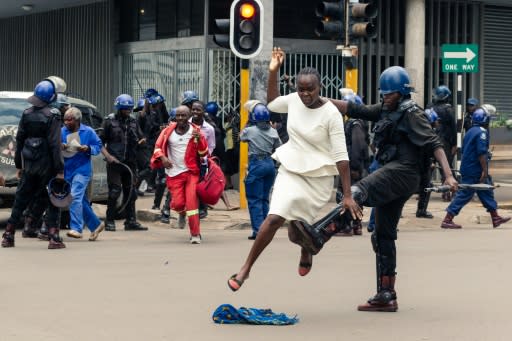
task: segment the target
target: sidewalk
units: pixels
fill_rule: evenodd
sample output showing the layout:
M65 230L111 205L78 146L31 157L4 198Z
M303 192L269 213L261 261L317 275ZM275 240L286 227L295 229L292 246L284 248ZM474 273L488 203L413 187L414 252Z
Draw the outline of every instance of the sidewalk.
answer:
M449 203L443 202L439 193L433 193L430 202L428 210L434 215L434 219L419 219L415 217L416 207L417 204L416 195L413 195L409 201L405 205L399 225L400 231L409 230L436 229L440 227L441 222L445 215L445 210ZM240 209L232 211L227 211L221 199L214 208L209 210L208 217L201 220L201 229L210 230L224 230L251 229L250 222L249 213L247 209ZM463 225L464 228L492 228L490 217L478 200L472 200L461 212L455 219L457 223ZM164 227L169 225L158 222L159 211L148 209L152 206L153 195L147 195L138 199L137 204L137 214L140 221L154 222L154 224ZM499 202L499 214L512 216L512 202ZM239 206L239 193L235 190L226 190L231 206ZM320 211L319 217L324 215L335 206L333 190L333 197L330 203ZM370 209L365 207L364 212L363 223L367 223L370 213ZM170 227L173 228L176 226L176 213L172 211ZM512 223L503 226L512 228Z

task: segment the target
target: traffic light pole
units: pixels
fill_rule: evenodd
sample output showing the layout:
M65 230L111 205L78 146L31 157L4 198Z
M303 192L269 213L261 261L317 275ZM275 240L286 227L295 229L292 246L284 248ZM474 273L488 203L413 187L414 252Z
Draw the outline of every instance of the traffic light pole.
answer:
M249 99L249 91L250 69L250 59L241 59L240 82L240 133L248 121L248 113L244 105ZM240 208L247 208L245 185L244 181L248 164L248 143L240 143L239 170L239 182Z
M349 0L344 0L344 28L345 26L344 33L345 33L344 46L342 50L342 55L344 63L344 71L345 69L344 79L345 87L352 89L356 95L358 91L358 77L357 58L357 54L358 50L357 46L350 46L350 5Z

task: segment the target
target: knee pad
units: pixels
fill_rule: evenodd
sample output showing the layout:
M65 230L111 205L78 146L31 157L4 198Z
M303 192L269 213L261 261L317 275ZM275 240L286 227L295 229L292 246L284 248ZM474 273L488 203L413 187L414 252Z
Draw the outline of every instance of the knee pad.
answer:
M351 191L352 197L357 204L361 206L363 206L363 204L366 200L367 199L367 195L358 185L355 185L351 186ZM339 203L343 200L343 196L342 189L338 188L337 187L336 196L336 202Z
M358 205L363 206L363 203L366 201L367 197L367 193L361 189L361 187L357 185L353 185L352 187L351 185L351 190L352 196L354 200Z

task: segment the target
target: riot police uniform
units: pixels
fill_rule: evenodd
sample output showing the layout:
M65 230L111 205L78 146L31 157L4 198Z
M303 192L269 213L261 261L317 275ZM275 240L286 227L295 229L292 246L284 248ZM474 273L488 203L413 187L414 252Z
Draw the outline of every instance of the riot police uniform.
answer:
M452 151L457 144L457 131L454 111L452 106L449 102L451 95L451 91L446 86L442 85L435 88L434 92L432 109L438 114L439 120L439 125L438 134L444 146L444 151L449 164L453 169L453 160L455 155ZM443 194L443 198L446 202L451 200L451 196L449 192ZM443 181L444 177L442 177Z
M58 220L59 216L59 209L50 203L46 187L50 180L58 174L64 174L64 164L61 152L61 114L58 109L49 107L49 103L56 99L55 84L47 79L35 85L34 96L29 98L29 102L34 105L24 111L20 120L16 137L15 167L22 170L21 178L16 191L15 199L2 241L2 247L14 247L14 229L23 216L23 212L32 201L30 216L36 219L42 216L46 209L45 222L49 229L49 249L65 248L64 244L59 236Z
M137 174L136 159L136 153L134 152L137 148L140 134L136 120L129 115L123 116L119 109L129 109L120 107L116 103L117 112L115 115L111 115L104 121L102 131L99 135L108 152L120 162L107 163L107 169L108 195L105 228L108 231L115 231L115 220L117 213L117 200L123 192L123 204L126 216L124 226L126 230L147 230L147 228L143 227L136 221L135 208L135 202L137 198L135 183ZM133 100L132 100L130 109L133 108ZM118 99L122 96L130 96L128 95L120 95Z
M410 97L411 88L409 76L403 68L396 66L386 69L380 76L380 90L384 96L399 93L400 97L396 110L391 111L382 103L371 105L359 105L347 102L347 115L352 118L357 118L376 122L373 129L377 152L376 157L381 167L352 186L352 197L361 206L376 207L376 226L371 238L372 245L376 254L377 276L377 294L357 309L363 311L396 311L398 307L394 288L395 280L397 227L404 204L418 189L423 158L424 153L433 153L444 146L431 127L423 111ZM306 245L311 253L317 253L328 239L352 220L349 213L344 213L341 217L337 214L334 222L326 228L319 228L319 223L312 226L304 225Z
M491 184L491 180L488 174L489 152L489 136L488 132L489 116L487 112L482 108L478 108L473 112L471 121L473 125L466 133L464 137L462 149L462 157L460 170L461 176L461 183L466 184L477 184L481 182ZM453 222L453 218L458 215L460 211L473 197L475 193L474 189L466 188L458 190L451 204L446 208L447 213L441 225L442 228L453 229L459 229L463 227ZM482 204L490 214L493 226L495 228L509 221L511 217L503 217L498 214L497 210L498 206L492 190L475 192Z
M154 146L157 139L163 126L166 126L168 121L168 114L165 108L164 101L165 99L160 94L156 94L147 100L152 105L148 111L138 115L137 121L143 135L146 139L146 143L138 146L137 155L137 160L139 172L138 180L137 184L140 184L144 179L150 186L160 185L155 183L156 171L151 171L149 164L150 159L153 152ZM162 109L160 110L152 106L162 102Z

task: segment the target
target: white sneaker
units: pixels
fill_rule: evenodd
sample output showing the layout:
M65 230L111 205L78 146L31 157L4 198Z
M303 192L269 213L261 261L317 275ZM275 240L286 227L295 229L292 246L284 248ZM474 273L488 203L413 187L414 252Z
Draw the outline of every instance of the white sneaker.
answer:
M68 237L79 239L82 238L82 233L79 232L75 230L70 229L66 234Z
M190 239L190 243L193 244L201 244L201 236L199 235L195 236L191 236Z
M93 232L92 232L89 238L89 241L95 241L98 237L100 233L104 230L105 226L103 222L96 228L97 229Z

